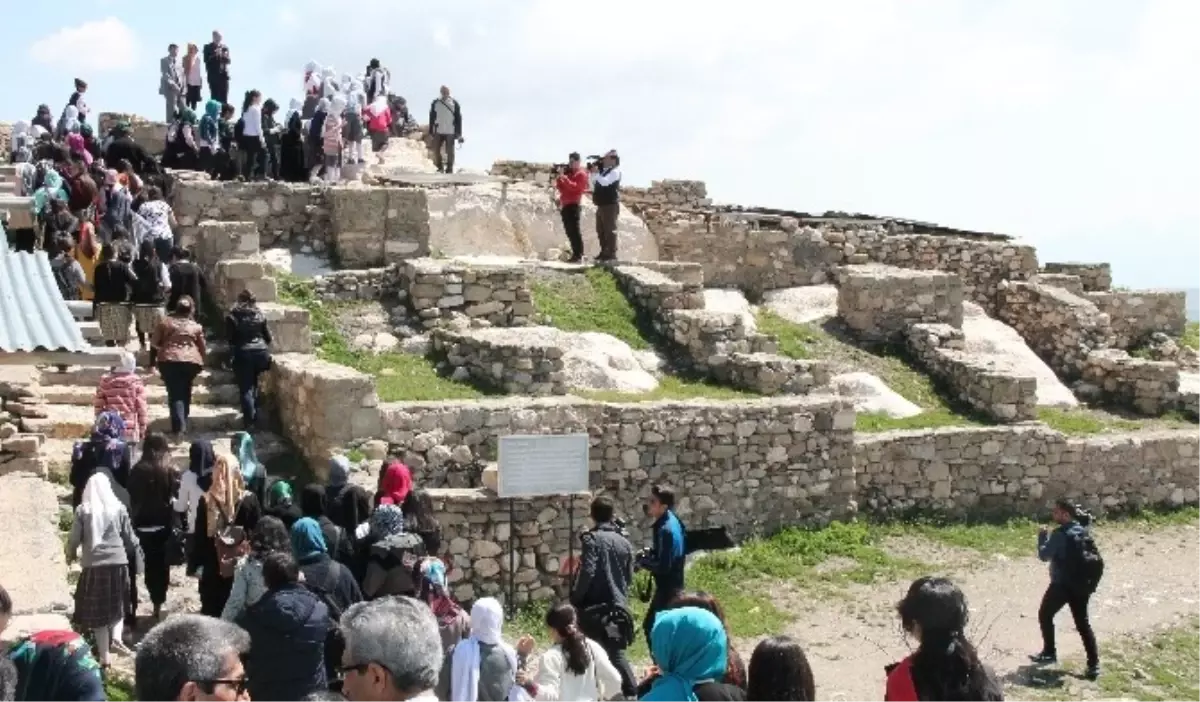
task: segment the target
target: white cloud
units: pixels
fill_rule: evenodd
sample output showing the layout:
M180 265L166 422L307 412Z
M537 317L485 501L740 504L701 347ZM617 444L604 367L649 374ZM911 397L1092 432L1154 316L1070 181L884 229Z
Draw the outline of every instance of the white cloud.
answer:
M29 56L38 63L82 74L122 71L136 66L139 50L137 36L125 23L114 17L108 17L102 20L89 21L76 26L62 28L33 42L29 48Z
M449 27L443 22L434 22L431 36L435 45L447 49L451 48L452 42Z
M288 27L293 27L298 24L299 18L296 12L290 7L285 6L278 11L278 18L280 23Z

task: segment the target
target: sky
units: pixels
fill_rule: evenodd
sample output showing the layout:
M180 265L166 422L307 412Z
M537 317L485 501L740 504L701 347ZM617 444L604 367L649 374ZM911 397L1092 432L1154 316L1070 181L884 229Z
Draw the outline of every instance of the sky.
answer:
M1196 0L765 0L710 1L624 0L584 3L557 0L459 0L431 3L391 0L167 3L136 0L57 0L54 12L30 12L23 22L27 38L10 44L0 120L29 119L40 101L61 112L75 76L87 79L92 110L134 112L161 120L157 62L170 42L204 44L218 28L231 48L233 97L253 87L284 105L301 93L303 67L309 60L359 74L373 56L390 68L394 92L408 98L421 122L440 85L447 84L463 106L465 144L458 157L462 166L485 169L495 160L562 161L570 150L588 154L620 149L625 183L643 185L662 177L705 180L713 201L818 213L833 210L891 216L1014 235L1038 248L1040 261L1110 261L1117 284L1138 287L1200 287L1200 12Z

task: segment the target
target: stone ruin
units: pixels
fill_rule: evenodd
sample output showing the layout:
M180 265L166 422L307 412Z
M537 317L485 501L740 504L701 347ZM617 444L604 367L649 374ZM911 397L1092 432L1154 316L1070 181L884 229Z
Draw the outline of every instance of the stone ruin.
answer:
M580 396L570 372L578 336L546 325L533 300L534 279L541 275L580 275L584 269L555 262L565 244L551 195L551 165L498 161L487 176L439 176L420 157L421 145L400 144L407 166L370 168L364 182L343 185L221 182L178 176L171 189L180 240L209 271L219 306L248 288L262 301L275 337L275 364L263 384L282 435L321 473L332 453L354 451L374 460L394 454L411 467L419 484L431 487L450 551L453 594L464 600L503 591L510 550L518 553L517 596L521 601L553 596L563 586L559 572L572 538L567 525L585 523L587 495L517 500L515 523L494 491L498 438L508 434L589 434L591 490L611 495L624 515L637 515L652 483L666 481L680 489L679 511L690 526L725 526L740 537L794 525L917 509L959 514L1041 511L1056 496L1076 497L1105 510L1198 503L1200 441L1193 429L1072 438L1037 422L1039 378L974 352L965 328L969 306L995 324L1006 324L1077 396L1145 415L1197 411L1196 358L1174 344L1186 324L1182 293L1114 290L1108 264L1039 263L1034 248L1001 235L951 230L932 224L841 213L811 214L714 205L701 181L667 180L625 189L618 235L621 260L607 268L672 371L744 391L748 399L607 402ZM831 315L857 343L899 349L987 426L868 434L856 432L853 402L838 393L826 360L789 358L745 313L708 307L706 288L736 288L755 302L783 289L830 287ZM318 263L311 293L326 304L387 300L389 315L446 374L497 394L475 401L381 402L373 375L315 357L309 310L282 303L274 266L304 257ZM58 406L36 382L0 384L0 471L47 470L33 415ZM156 126L146 122L134 138L157 141ZM647 523L632 523L634 541L645 539Z

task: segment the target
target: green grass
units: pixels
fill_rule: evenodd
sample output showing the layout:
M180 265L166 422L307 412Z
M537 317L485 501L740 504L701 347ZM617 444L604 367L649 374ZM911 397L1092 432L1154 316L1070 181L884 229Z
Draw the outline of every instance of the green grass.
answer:
M347 366L376 377L377 393L381 401L424 401L448 399L474 399L484 396L483 392L469 384L455 381L438 374L434 366L428 359L410 354L396 353L375 354L353 350L334 322L334 307L316 298L312 283L285 273L276 273L280 301L303 307L309 311L312 331L317 334L316 353L323 360Z
M610 402L639 402L663 400L685 400L700 399L737 400L754 399L761 396L755 394L707 382L687 379L676 376L667 375L660 378L658 387L653 391L642 393L624 393L616 391L596 391L576 392L575 394L597 401Z
M110 702L128 702L137 699L133 682L125 677L117 674L110 673L109 677L105 680L104 685L107 698Z
M1117 416L1105 412L1083 408L1069 409L1043 407L1038 409L1037 418L1049 427L1070 436L1081 436L1105 433L1137 431L1149 428L1181 428L1189 426L1195 427L1195 422L1177 412L1171 412L1156 418L1140 418L1134 419Z
M607 269L595 267L586 270L581 274L566 274L549 278L535 278L532 285L532 297L538 312L549 317L551 326L565 331L578 332L592 331L606 333L624 342L636 350L649 349L653 346L640 325L634 309L618 286L615 278Z
M769 310L761 309L756 316L757 329L761 333L776 336L779 354L793 359L812 359L821 341L820 336L825 334L824 330L819 330L811 325L791 322Z
M1182 345L1196 350L1200 350L1200 322L1187 322L1184 332L1179 341Z

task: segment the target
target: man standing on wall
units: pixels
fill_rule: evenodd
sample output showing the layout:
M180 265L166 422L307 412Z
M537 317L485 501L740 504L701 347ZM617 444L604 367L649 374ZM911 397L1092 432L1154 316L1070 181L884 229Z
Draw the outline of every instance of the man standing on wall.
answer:
M591 174L593 201L597 208L596 219L596 229L601 249L596 261L614 261L617 257L617 223L620 209L619 195L621 176L619 156L615 150L610 150L599 160L588 164Z
M460 105L450 96L450 89L443 85L440 89L440 97L432 102L429 115L429 125L435 164L439 173L452 173L455 155L455 142L460 145L465 141L462 135L462 118ZM446 152L444 169L442 153L443 145Z
M178 60L178 45L173 43L168 46L168 54L160 60L160 86L159 93L164 97L166 109L166 120L168 124L172 123L181 103L184 89L183 77Z
M654 594L643 623L643 630L649 647L653 627L657 613L661 610L684 589L684 573L686 558L684 527L674 513L675 495L672 489L664 485L653 485L647 505L647 513L654 518L652 546L641 553L638 558L637 566L650 572L654 581Z
M576 580L569 599L579 613L580 627L584 635L600 644L621 676L623 694L627 699L636 696L636 681L625 651L633 639L633 620L628 609L628 594L633 572L633 549L621 522L615 519L613 499L602 495L591 502L590 513L595 526L581 536L581 558ZM578 160L578 154L572 154L574 160Z
M221 32L214 30L212 34L212 42L203 46L203 58L210 90L211 98L222 104L228 103L229 81L229 74L228 67L231 61L228 47L223 42Z
M574 152L569 155L569 159L566 169L558 175L555 183L559 198L560 211L565 231L571 247L571 256L568 263L581 263L584 251L580 225L581 215L581 199L590 187L588 174L581 166L581 159L578 152Z

